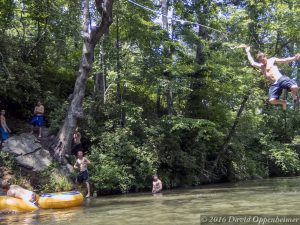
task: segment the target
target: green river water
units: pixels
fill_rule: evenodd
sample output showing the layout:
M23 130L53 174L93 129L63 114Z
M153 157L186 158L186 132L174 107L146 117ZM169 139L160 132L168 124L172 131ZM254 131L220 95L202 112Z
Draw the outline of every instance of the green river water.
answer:
M257 220L253 221L232 222L228 223L230 214L241 217L253 218L264 215L271 216L286 216L299 215L299 220L289 223L283 223L291 225L300 224L300 177L294 177L292 178L280 178L250 181L235 183L212 185L206 185L199 188L165 191L162 196L153 196L149 193L133 194L86 199L82 207L78 207L60 210L40 210L31 213L13 214L0 214L0 224L6 224L19 225L23 224L30 225L36 224L49 225L55 224L74 225L92 225L96 224L109 225L183 225L200 225L200 220L206 219L202 224L207 224L211 225L213 220L217 220L215 224L225 225L226 224L256 224L260 225L271 224L284 224L282 223L257 223Z

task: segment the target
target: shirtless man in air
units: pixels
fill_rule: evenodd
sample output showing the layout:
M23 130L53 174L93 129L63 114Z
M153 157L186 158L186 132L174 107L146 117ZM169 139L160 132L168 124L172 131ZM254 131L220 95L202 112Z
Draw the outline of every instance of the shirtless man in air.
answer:
M1 145L5 144L7 141L9 137L9 133L12 131L8 128L6 121L5 114L5 110L1 110L0 121L0 125L1 137L2 135L1 140Z
M87 198L90 197L90 186L88 180L89 180L89 176L87 168L87 165L91 163L86 157L83 157L83 151L81 150L79 150L77 154L78 154L78 158L75 163L74 168L80 170L80 172L77 177L76 182L77 186L79 184L85 183L87 188L87 192L88 192L86 196Z
M1 187L3 191L7 193L7 196L12 197L18 198L23 200L27 202L30 202L36 204L37 198L37 197L36 193L33 192L25 189L17 185L11 185L7 182L6 181L2 181L1 183Z
M39 136L37 137L41 138L42 136L42 127L44 124L44 107L41 102L42 101L38 101L36 106L35 107L34 112L34 116L31 122L32 124L32 129L31 133L33 133L33 131L34 127L38 126L39 128Z
M298 86L296 82L288 77L281 74L278 68L278 64L285 64L300 59L300 54L296 54L294 57L284 58L282 59L273 57L268 59L264 53L258 53L257 56L258 62L254 61L251 55L249 46L244 45L245 50L249 61L252 66L259 69L264 75L270 83L273 83L269 89L269 102L272 104L277 105L277 104L281 105L283 110L285 111L287 107L287 101L279 99L283 89L291 91L292 97L294 101L294 104L297 103L297 98Z

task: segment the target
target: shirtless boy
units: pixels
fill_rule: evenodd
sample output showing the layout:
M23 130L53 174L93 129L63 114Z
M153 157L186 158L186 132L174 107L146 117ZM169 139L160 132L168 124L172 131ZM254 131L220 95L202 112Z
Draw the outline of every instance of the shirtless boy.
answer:
M30 133L34 133L33 132L34 127L38 126L39 128L39 136L37 137L41 138L42 136L42 127L44 124L44 107L41 102L42 101L38 101L36 106L35 107L34 112L34 116L31 122L32 124L32 132Z
M152 193L154 194L161 193L162 191L162 183L160 179L159 180L157 175L154 175L153 178L152 189Z
M9 137L9 133L12 131L8 128L6 121L5 114L5 110L1 110L0 120L1 122L0 131L1 129L1 145L6 143Z
M281 105L283 110L285 111L287 107L287 101L279 99L283 89L290 91L295 104L297 102L297 98L298 86L296 82L288 77L281 74L278 68L278 64L285 64L300 59L300 54L296 54L294 57L284 58L282 59L273 57L268 59L264 53L258 53L257 56L258 62L255 62L251 55L250 51L250 47L245 45L245 50L249 61L252 66L259 69L269 82L273 84L271 86L269 89L269 102L274 105L278 104Z
M74 165L74 168L80 170L80 172L77 177L76 182L78 184L80 184L85 183L87 188L87 192L88 192L86 196L87 198L90 197L90 186L88 180L89 180L89 176L87 168L87 165L91 163L86 157L83 157L83 151L81 150L79 150L77 154L78 154L78 157Z
M77 152L82 148L81 139L81 132L80 134L79 129L77 126L73 135L73 137L74 145L72 149L72 154L77 155Z

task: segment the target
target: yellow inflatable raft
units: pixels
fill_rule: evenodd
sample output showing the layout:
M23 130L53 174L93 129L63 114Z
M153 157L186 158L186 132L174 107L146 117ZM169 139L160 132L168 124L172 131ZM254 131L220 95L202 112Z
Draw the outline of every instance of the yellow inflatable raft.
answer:
M5 211L24 212L29 212L37 210L38 208L34 203L26 202L24 200L12 197L4 196L0 196L0 211Z
M48 194L46 193L40 196L38 201L38 205L42 208L44 209L51 208L53 209L64 208L79 206L82 204L83 200L83 196L80 192L74 191L70 192L64 192L52 193Z

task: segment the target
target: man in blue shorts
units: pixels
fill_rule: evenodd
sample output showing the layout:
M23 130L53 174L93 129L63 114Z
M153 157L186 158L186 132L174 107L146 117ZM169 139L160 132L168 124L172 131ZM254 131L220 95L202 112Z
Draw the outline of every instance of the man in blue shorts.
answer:
M77 186L79 184L85 183L87 188L87 194L86 196L87 198L90 197L90 191L89 176L87 168L87 165L91 163L87 158L83 156L83 151L81 150L80 149L77 153L78 157L74 165L74 168L80 170L80 172L77 177L76 182Z
M41 102L42 101L38 101L36 107L35 105L34 113L34 117L33 117L31 122L32 124L32 132L30 133L33 133L34 127L39 127L39 136L37 137L41 138L42 136L42 127L44 124L44 107Z
M259 69L272 84L269 90L269 102L274 105L278 104L281 105L283 110L285 111L287 107L287 101L285 100L279 99L283 89L290 91L295 105L297 102L297 98L298 86L296 82L288 77L281 74L278 68L278 64L285 64L300 59L300 54L296 54L294 57L284 58L282 59L273 57L268 59L264 53L258 53L257 58L259 62L255 62L252 57L250 53L250 47L245 45L245 50L249 61L252 66Z
M11 131L8 127L6 121L5 114L5 110L1 110L0 120L0 124L1 138L1 146L5 144L9 138L9 134Z

